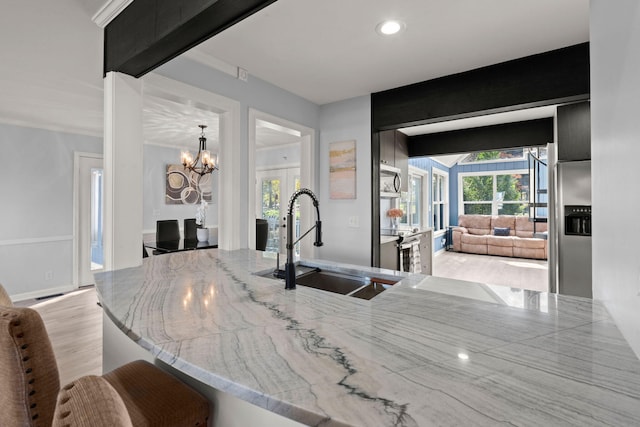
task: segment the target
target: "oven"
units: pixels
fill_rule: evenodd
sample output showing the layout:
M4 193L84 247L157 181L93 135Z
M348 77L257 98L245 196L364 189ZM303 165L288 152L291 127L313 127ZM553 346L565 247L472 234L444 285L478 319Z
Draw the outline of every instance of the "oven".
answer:
M398 248L398 256L399 266L398 270L404 272L413 272L417 273L421 272L420 245L421 234L415 234L404 237L404 235L400 240L397 246Z

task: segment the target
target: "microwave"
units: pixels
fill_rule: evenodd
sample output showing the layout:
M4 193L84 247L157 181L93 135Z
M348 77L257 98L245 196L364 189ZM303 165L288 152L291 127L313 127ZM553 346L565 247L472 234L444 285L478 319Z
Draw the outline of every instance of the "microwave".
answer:
M382 197L400 197L401 183L402 178L400 169L389 165L381 164L380 167L380 191Z

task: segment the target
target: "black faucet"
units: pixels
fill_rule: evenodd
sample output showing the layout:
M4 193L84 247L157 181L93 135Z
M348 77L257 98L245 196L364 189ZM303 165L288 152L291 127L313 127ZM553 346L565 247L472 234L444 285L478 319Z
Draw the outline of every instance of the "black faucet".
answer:
M287 253L287 258L285 266L285 289L295 289L296 285L295 281L296 275L293 252L295 245L310 232L315 228L316 234L314 246L318 247L323 245L322 240L322 234L318 200L313 192L307 188L302 188L293 193L289 201L286 220L287 234L287 241L286 245ZM294 241L293 211L295 206L295 201L301 194L305 194L312 198L316 211L316 224L296 240Z

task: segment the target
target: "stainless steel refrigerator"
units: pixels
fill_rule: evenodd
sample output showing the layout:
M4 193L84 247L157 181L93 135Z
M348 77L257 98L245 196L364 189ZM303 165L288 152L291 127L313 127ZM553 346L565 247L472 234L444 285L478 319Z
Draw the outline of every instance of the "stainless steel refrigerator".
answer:
M557 216L556 220L557 246L557 287L560 294L571 295L592 298L592 259L591 224L591 161L570 161L557 163Z

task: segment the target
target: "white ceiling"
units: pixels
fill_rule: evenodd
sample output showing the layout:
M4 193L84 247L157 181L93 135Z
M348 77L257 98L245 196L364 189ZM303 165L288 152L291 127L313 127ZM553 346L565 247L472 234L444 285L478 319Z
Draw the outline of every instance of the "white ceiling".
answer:
M257 77L319 104L323 104L366 94L578 43L589 40L589 0L320 0L280 0L195 48L200 56L215 57L212 61L248 69L249 78ZM104 5L104 0L71 0L45 1L2 0L4 13L0 14L0 39L3 55L3 65L0 69L0 121L102 136L103 85L102 80L102 30L90 19ZM146 139L155 141L164 136L167 144L179 140L178 134L188 133L187 139L195 138L197 143L199 111L186 111L182 105L169 112L170 104L153 101L145 104L147 119ZM406 31L392 38L384 38L375 32L375 26L385 18L402 19L406 24ZM264 133L287 139L292 136L267 127ZM208 139L215 139L213 127L207 134Z
M589 0L355 0L280 0L198 46L197 50L247 70L249 74L263 79L320 105L401 86L587 41L589 37ZM397 35L385 38L374 31L377 24L389 18L403 20L407 30Z
M143 105L143 134L145 143L179 148L197 152L201 130L198 125L207 125L204 131L207 142L207 148L211 151L217 152L219 141L219 117L217 113L193 106L164 99L155 96L145 95Z

